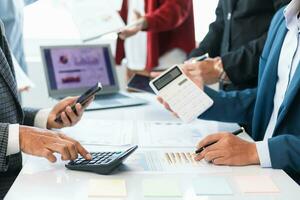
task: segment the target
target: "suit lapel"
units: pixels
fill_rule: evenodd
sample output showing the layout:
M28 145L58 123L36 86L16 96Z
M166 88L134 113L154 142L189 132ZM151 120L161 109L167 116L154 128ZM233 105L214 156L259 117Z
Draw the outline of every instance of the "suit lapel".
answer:
M286 92L284 100L280 108L277 120L276 127L274 133L275 133L277 128L286 116L288 111L290 108L293 101L299 90L300 86L300 63L298 63L298 66L289 86Z
M274 42L273 44L265 65L265 68L262 73L259 82L259 86L257 95L256 110L255 112L259 114L255 118L257 119L256 122L258 126L255 129L255 136L256 140L262 140L264 134L266 130L268 125L273 111L274 105L273 100L274 102L274 96L276 89L276 84L278 80L278 64L279 58L281 51L282 46L287 30L284 23L281 23L277 33L273 40Z

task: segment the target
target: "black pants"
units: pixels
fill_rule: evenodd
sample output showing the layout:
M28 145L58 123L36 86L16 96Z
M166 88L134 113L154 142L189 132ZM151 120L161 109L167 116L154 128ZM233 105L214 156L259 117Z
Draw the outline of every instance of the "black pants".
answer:
M20 171L20 169L15 169L13 170L8 170L8 172L4 173L0 173L0 200L2 200L5 196L14 182Z

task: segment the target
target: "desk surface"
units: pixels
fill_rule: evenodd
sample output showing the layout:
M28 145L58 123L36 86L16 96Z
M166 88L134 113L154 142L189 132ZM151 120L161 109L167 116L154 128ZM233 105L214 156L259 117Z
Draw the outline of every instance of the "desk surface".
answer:
M52 164L43 159L30 156L26 156L26 162L19 176L7 195L5 200L20 199L28 199L32 200L37 199L88 199L88 182L92 179L125 179L127 188L128 197L124 199L152 199L150 198L144 198L142 194L142 184L143 179L157 177L174 178L180 181L183 193L183 198L170 198L173 199L198 200L209 199L261 199L265 200L270 199L299 199L300 195L299 186L281 170L263 169L258 166L236 167L231 167L231 172L211 173L207 174L203 173L181 173L174 174L152 173L129 173L127 172L119 173L109 176L104 176L91 173L80 172L67 170L64 166L65 162L59 162ZM90 112L86 112L84 118L89 119L128 120L163 121L176 121L173 116L162 108L153 100L155 96L143 94L138 95L151 101L148 105L135 107ZM272 194L243 194L238 188L232 178L241 175L269 175L280 190L280 193ZM233 191L234 195L226 196L195 196L192 185L191 180L206 176L219 176L226 177ZM210 131L214 132L220 130L231 130L236 128L236 125L204 121L199 121L199 125L206 127ZM113 147L90 146L86 147L91 150L105 150ZM244 139L249 139L247 135L243 135ZM153 150L162 150L160 149L150 149ZM108 199L106 198L96 198L99 199ZM154 198L157 200L160 198Z

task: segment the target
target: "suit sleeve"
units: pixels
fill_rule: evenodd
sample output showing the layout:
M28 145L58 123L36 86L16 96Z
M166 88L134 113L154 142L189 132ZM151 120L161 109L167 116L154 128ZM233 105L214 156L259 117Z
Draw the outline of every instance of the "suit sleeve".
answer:
M284 135L276 136L268 140L269 149L272 167L272 168L277 169L282 169L288 172L293 172L300 173L300 147L299 149L300 143L300 137L295 134L286 134Z
M254 40L250 41L250 42L234 51L229 52L221 57L223 64L224 70L231 81L236 85L246 84L253 80L257 81L259 60L267 37L267 32L260 37Z
M195 57L208 53L211 57L215 57L220 55L220 51L221 47L222 39L224 28L224 21L222 5L221 1L219 1L218 5L215 12L216 14L216 20L212 23L211 23L209 27L209 31L206 35L204 39L200 42L199 47L195 49L190 53L188 57L190 58Z
M268 30L263 35L249 42L243 46L222 56L222 60L225 72L231 81L236 85L248 84L250 82L257 81L259 61L261 55L268 35ZM274 11L278 10L291 1L289 0L273 0L273 5Z
M39 109L25 108L23 109L24 113L24 125L30 126L34 126L35 116L36 118L36 116L39 111Z
M226 92L222 91L218 92L205 86L204 92L213 99L214 105L201 115L198 117L201 119L218 121L236 123L248 124L251 125L256 97L257 89L249 89L240 91Z
M8 138L9 124L7 123L0 123L0 172L4 172L7 171L8 167L8 163L6 154L8 142Z
M190 16L191 13L193 8L192 4L192 0L165 0L159 8L153 12L149 13L146 14L145 17L149 26L145 31L156 32L168 31L178 27L184 23L186 19Z

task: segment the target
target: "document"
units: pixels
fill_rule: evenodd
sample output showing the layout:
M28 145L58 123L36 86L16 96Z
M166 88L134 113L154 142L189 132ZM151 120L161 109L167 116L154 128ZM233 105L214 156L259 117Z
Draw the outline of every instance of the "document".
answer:
M126 159L125 165L120 168L120 171L131 173L131 172L138 173L146 173L151 172L176 174L177 173L223 173L230 172L233 170L227 166L217 166L207 162L203 160L198 162L193 159L193 152L182 152L178 151L174 152L147 151L138 151Z
M118 146L132 144L132 137L134 126L133 121L109 120L100 120L86 119L82 119L78 124L73 127L64 128L64 129L60 130L67 135L77 140L83 144L88 145L97 145Z
M271 178L271 177L264 175L259 175L257 176L239 176L235 177L235 180L240 189L243 193L278 193L279 191L278 187L275 185Z
M118 12L114 9L112 4L106 2L108 1L90 0L73 0L67 5L73 17L73 19L78 29L82 39L84 42L98 38L107 33L112 31L117 30L125 26L123 21Z
M196 194L199 195L232 195L233 193L231 188L226 179L227 178L221 177L200 177L193 181L193 186Z
M142 184L143 188L143 193L144 197L180 197L183 195L182 194L178 180L174 179L145 179Z
M137 126L139 136L140 145L144 147L195 147L198 142L204 137L205 130L202 129L204 128L197 123L184 124L180 122L163 122L139 122Z
M89 189L88 196L91 197L126 197L127 195L125 180L119 179L93 179L89 181Z

